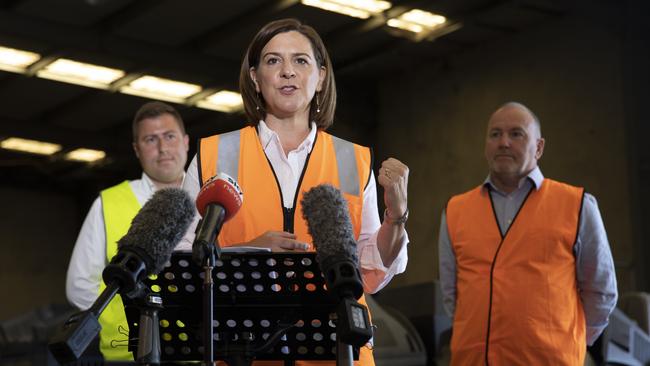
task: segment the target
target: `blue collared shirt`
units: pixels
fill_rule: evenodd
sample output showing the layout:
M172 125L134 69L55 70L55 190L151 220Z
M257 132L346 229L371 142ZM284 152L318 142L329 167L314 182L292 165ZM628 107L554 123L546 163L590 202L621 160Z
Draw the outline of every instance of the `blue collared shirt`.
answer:
M588 345L592 344L607 326L609 316L616 304L617 296L617 288L614 265L606 233L596 200L591 194L585 193L580 217L578 237L573 249L576 260L576 277L586 319L586 340ZM510 193L500 192L489 177L484 181L484 189L488 189L491 196L495 212L501 232L506 233L513 220L531 189L539 190L544 179L541 170L537 167L525 177L521 179L516 190ZM442 212L439 240L439 261L440 281L444 306L447 312L453 316L456 299L456 260L448 230L445 211Z

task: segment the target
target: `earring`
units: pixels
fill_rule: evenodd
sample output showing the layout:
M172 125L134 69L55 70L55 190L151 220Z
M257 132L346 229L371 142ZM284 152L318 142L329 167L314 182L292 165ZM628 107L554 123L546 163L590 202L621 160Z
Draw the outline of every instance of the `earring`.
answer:
M260 111L261 98L259 92L257 95L256 107L256 111Z
M316 104L317 106L316 113L320 113L319 98L319 93L316 93Z

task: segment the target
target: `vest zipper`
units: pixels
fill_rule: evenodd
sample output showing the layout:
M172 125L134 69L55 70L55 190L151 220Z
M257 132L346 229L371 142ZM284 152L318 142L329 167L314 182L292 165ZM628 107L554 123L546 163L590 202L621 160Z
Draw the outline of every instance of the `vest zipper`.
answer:
M283 230L287 232L293 233L294 231L294 220L293 220L295 208L291 208L283 207Z
M488 313L485 352L485 365L489 366L489 361L488 357L489 353L489 341L491 325L491 319L493 296L493 277L496 261L500 250L510 229L514 224L517 217L534 188L534 183L533 185L527 194L519 208L512 221L505 233L502 233L497 214L495 209L490 186L487 186L488 194L498 230L501 235L501 240L498 246L491 264L489 282L489 298Z
M318 133L316 133L312 147L305 160L302 172L297 185L296 190L294 197L293 207L291 208L284 207L283 200L282 190L278 179L275 171L270 161L265 153L265 157L274 176L280 197L280 201L281 205L283 220L283 231L291 233L294 233L295 223L295 209L299 192L311 155L316 144L318 139ZM257 131L258 135L259 137L259 131Z
M285 216L285 226L290 227L291 231L288 232L294 233L295 214L297 202L300 190L302 183L304 177L310 160L311 154L317 142L318 134L316 134L312 145L312 149L311 149L306 157L305 161L294 195L293 208L284 208L291 213Z

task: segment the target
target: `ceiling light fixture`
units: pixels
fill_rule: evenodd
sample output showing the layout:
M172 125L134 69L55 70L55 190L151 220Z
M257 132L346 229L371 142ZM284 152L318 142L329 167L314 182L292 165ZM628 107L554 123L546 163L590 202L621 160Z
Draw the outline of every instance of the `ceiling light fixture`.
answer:
M5 149L36 154L43 155L51 155L61 150L62 146L58 144L14 137L10 137L0 142L0 147Z
M427 33L440 28L447 23L447 17L418 9L413 9L395 18L392 18L387 21L387 25L414 33L420 34L421 33Z
M177 103L183 103L185 99L201 91L202 87L199 85L182 82L146 75L134 80L120 89L122 93Z
M389 1L375 0L301 0L302 4L346 15L357 18L366 19L373 15L379 14L392 7L392 5Z
M79 161L88 162L94 162L105 158L106 154L104 151L83 148L79 148L65 154L64 158L67 160Z
M41 58L39 54L31 52L0 46L0 70L19 73L24 73L29 66Z
M231 113L239 111L243 109L243 100L240 94L236 92L225 90L221 90L197 102L196 106L201 108L219 111L222 112Z
M60 58L41 69L36 72L37 77L64 82L84 86L102 89L107 89L111 83L124 76L125 72L121 70L85 63L63 58Z

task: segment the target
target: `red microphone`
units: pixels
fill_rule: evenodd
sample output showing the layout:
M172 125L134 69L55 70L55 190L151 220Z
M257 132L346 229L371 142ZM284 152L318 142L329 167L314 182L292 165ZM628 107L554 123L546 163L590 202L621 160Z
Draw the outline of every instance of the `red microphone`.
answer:
M194 261L201 266L206 258L212 258L216 249L217 257L220 253L219 245L214 245L217 236L221 229L222 225L236 214L242 205L243 201L243 194L239 186L236 181L225 173L220 173L208 179L197 195L196 204L197 209L202 218L197 226L195 239L193 245L193 255Z
M196 202L196 206L200 215L204 217L208 205L213 204L221 205L225 210L224 222L227 221L237 213L243 202L243 194L237 182L225 173L220 173L208 179L202 187L197 196Z

